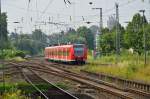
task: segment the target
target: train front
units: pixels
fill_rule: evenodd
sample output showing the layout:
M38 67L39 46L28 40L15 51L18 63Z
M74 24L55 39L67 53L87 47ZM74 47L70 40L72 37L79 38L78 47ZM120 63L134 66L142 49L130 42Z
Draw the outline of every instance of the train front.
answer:
M85 45L83 44L75 44L73 45L74 49L74 57L76 62L85 64L85 63L87 59L87 49Z

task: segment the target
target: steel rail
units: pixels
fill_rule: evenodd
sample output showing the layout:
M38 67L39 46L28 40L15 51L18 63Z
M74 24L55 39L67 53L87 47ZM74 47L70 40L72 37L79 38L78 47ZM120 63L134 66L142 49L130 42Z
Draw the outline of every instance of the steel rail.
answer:
M24 72L22 72L22 73L24 77L27 81L28 82L39 92L41 93L39 94L41 94L46 98L44 99L49 99L39 88L34 85L30 79L26 76Z
M64 92L69 95L75 99L80 99L74 96L68 92L60 88L52 83L46 79L42 78L44 80L55 87L63 92ZM38 75L40 77L37 73L36 75Z
M127 88L125 89L119 88L109 83L107 83L103 81L98 82L100 81L98 80L92 79L86 78L86 79L94 81L98 83L103 84L107 86L113 87L117 89L123 90L127 92L132 92L133 94L133 92L137 94L138 94L149 97L150 95L149 93L138 91L140 90L136 90L132 91L131 89ZM47 68L43 68L43 66L45 66L45 65L37 63L34 63L26 62L28 65L30 63L31 65L32 63L32 68L36 67L36 68L42 69L45 70L43 69L47 70ZM59 69L61 69L65 71L66 72L71 73L73 73L65 69L60 68L56 67ZM73 74L72 75L80 77L81 79L82 77L80 75L76 74ZM67 75L71 75L72 74L67 74ZM58 64L54 64L52 65L56 65ZM24 67L24 68L26 67L22 66L20 67ZM38 66L37 65L40 65L40 67ZM35 65L37 66L33 66L34 65L37 64ZM85 78L86 77L83 78L84 80ZM31 66L30 65L30 67L31 67ZM55 70L55 72L56 72L56 71ZM60 75L59 74L59 76L60 76ZM41 68L41 67L42 67L42 68Z
M42 72L43 72L55 75L67 78L75 81L89 85L95 87L97 89L102 90L106 92L108 92L113 95L115 95L121 98L128 99L134 99L131 97L126 95L127 93L126 91L123 95L123 92L119 93L121 92L117 92L118 90L115 92L113 91L115 90L109 90L113 88L106 89L105 87L107 86L103 87L101 86L103 85L98 85L97 83L90 81L86 79L86 80L82 78L76 77L78 76L68 74L66 73L62 74L63 70L60 74L60 70L57 71L52 69L51 71L51 69L47 70L42 70L38 68L32 68L32 69L41 71Z
M120 90L123 90L127 92L128 91L128 92L133 92L137 94L140 94L144 96L144 95L148 97L150 97L150 93L143 91L136 90L134 89L134 91L132 91L133 89L127 87L124 87L122 88L122 87L120 87L118 85L114 85L115 84L110 83L103 80L100 80L100 79L95 79L95 78L93 78L92 77L90 78L89 76L88 77L86 77L86 79L92 80L98 83L104 84L108 86L112 87ZM58 68L59 69L72 74L72 75L75 75L75 76L82 77L81 75L70 71L70 70L67 69L64 69L64 68L60 67L61 65L64 67L64 65L55 63L52 65L51 66L55 66L55 68ZM47 65L36 63L37 64L42 66L45 66L50 64L46 64ZM55 65L57 65L56 67ZM35 64L35 63L32 63ZM59 66L59 67L58 66ZM85 77L84 77L85 78Z
M92 80L91 82L88 80L87 80L77 77L66 74L61 74L58 72L54 71L50 70L52 71L48 70L43 70L35 68L31 68L34 70L46 73L61 77L71 79L72 80L83 84L84 82L84 84L89 85L95 88L95 89L102 90L109 93L113 95L115 95L121 98L126 99L135 99L133 98L132 98L126 95L119 92L114 92L114 90L109 90L112 88L108 89L108 86L106 90L105 85L103 88L102 85L100 85L96 83L93 84Z
M134 94L140 95L145 97L150 97L150 93L138 90L135 90L134 88L134 90L130 88L121 88L114 85L114 83L112 86L112 83L109 83L105 81L101 80L91 79L91 78L88 80L92 80L99 83L112 87L122 90L126 91L127 92L136 93ZM61 68L57 66L56 68L63 70L69 73L73 73L71 72L70 71L63 68ZM53 63L56 65L63 65L61 64ZM75 76L78 76L76 73ZM39 62L38 65L40 65ZM34 62L33 64L35 64ZM37 63L36 62L36 64L37 64ZM42 63L42 65L43 65L43 64ZM148 99L149 99L150 98L148 98Z
M140 95L146 96L150 98L150 93L146 91L142 90L142 91L136 89L132 89L131 85L130 87L121 88L120 86L117 85L117 86L109 82L107 82L103 80L97 79L97 80L93 78L91 80L95 80L96 82L100 82L105 84L109 86L115 87L114 88L117 88L121 90L124 90L129 92L133 92L137 94L140 94ZM67 72L73 73L69 70L68 69L64 69L64 65L61 64L58 64L59 65L59 67L58 66L56 66L56 68L66 71ZM148 87L149 86L150 87L150 85L147 84L146 85L142 83L136 82L134 81L131 84L133 84L134 87L136 84L133 83L137 83L143 85L144 88L141 89L144 89L145 87ZM57 65L57 63L54 64ZM62 69L61 67L63 67ZM122 78L121 80L123 80ZM60 67L60 66L62 66ZM47 65L48 65L48 64ZM106 75L107 76L107 75ZM89 76L88 76L89 77ZM115 79L115 78L114 78ZM117 79L117 78L116 78ZM129 81L129 80L128 80ZM130 81L131 82L131 81ZM140 88L141 88L141 87ZM147 89L148 89L148 88Z
M36 76L40 77L40 79L44 80L44 81L53 86L59 90L64 94L69 96L70 98L68 99L72 98L70 99L80 99L74 96L68 92L56 86L50 82L48 80L44 79L35 73L33 70L37 70L35 71L39 70L38 71L42 69L44 70L48 70L46 69L44 69L39 67L35 68L35 66L25 66L19 63L19 64L14 63L12 62L7 63L10 64L20 69L21 68L25 68L31 71L32 71L32 73L36 74ZM35 86L30 79L26 76L24 72L22 71L24 77L34 88L38 91L47 99L50 99L41 91L40 90L40 89ZM11 66L11 68L12 68L12 67Z
M96 73L92 73L87 71L82 70L80 71L86 74L91 75L92 75L96 77L97 77L102 80L109 79L111 79L109 80L115 82L119 83L122 87L126 86L124 87L129 88L139 89L145 92L146 92L150 93L150 84L148 84L136 81L129 80L118 77L113 76L105 74L99 73L100 74Z

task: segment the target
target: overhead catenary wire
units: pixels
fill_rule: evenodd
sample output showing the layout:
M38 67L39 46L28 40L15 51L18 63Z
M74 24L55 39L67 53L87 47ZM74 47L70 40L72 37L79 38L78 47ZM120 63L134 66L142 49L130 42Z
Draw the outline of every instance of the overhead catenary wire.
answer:
M30 15L30 8L31 0L28 1L26 16L26 20L27 22L26 21L28 29L31 31L32 31L32 26L31 24L32 20L31 22L32 18ZM29 18L30 21L27 20Z
M43 16L45 12L46 14L46 12L49 7L53 2L55 0L50 0L48 3L48 4L43 11L42 10L41 16L37 17L37 20L41 19ZM36 23L36 20L34 25L38 25ZM36 4L36 6L37 6L37 5Z
M37 20L39 16L38 5L38 0L36 0L36 8L37 18Z
M54 0L50 0L48 4L42 12L41 14L43 14L39 17L41 18L42 17L44 13L46 13L47 10Z
M83 20L77 21L82 23L84 22L82 21L87 20L88 16L89 18L90 20L92 17L96 17L99 15L97 14L94 15L89 15L85 16L87 15L83 16L85 15L77 16L74 17L79 17ZM47 11L47 10L49 6L47 5L45 9L43 11L39 11L40 14L42 14L42 16L46 14L48 14L49 16L50 12ZM105 15L108 13L114 10L116 8L112 7L114 8L108 9L103 11L105 17L108 17L108 15ZM133 1L128 2L130 1L120 4L119 8L120 7L123 7L133 2L138 1L136 0L131 0ZM37 8L36 10L34 10L28 8L29 13L30 11L33 12L37 12ZM69 16L69 13L68 15L66 14L60 14L62 17ZM31 2L33 0L29 0L31 4ZM24 10L24 9L25 8L21 9ZM54 13L50 13L52 14L54 14ZM34 26L36 24L35 22ZM70 16L72 16L71 14ZM84 20L83 19L84 16ZM52 3L52 0L51 1ZM57 14L56 15L57 17ZM53 16L54 16L55 15L53 15ZM90 19L90 17L91 17L91 18ZM76 23L75 22L75 24L76 24Z
M64 0L64 3L67 4L73 4L68 0Z
M51 14L52 15L53 13L53 17L55 14L57 17L58 13L47 12L42 13L44 12L42 11L38 11L39 13L43 15L43 14L47 14L47 15ZM119 7L123 7L127 5L136 1L138 0L132 0L132 1L124 3L119 5ZM105 14L114 10L115 10L115 7L112 8L108 9L107 9L103 11L104 17L105 15ZM15 5L9 4L7 5L12 6L18 9L22 10L26 10L26 9ZM100 14L94 14L92 15L86 15L74 16L77 17L81 17L82 19L82 16L87 17L93 16L97 16ZM67 14L59 13L61 16L71 16L73 15ZM36 10L28 9L30 12L38 12Z

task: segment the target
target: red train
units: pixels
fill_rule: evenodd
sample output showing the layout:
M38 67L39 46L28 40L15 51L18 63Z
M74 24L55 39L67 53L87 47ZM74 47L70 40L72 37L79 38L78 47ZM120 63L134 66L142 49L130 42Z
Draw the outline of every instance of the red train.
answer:
M85 45L83 44L73 44L69 45L64 45L56 46L46 47L45 50L45 59L48 60L60 61L65 62L78 63L85 64L85 63L87 59L87 49Z

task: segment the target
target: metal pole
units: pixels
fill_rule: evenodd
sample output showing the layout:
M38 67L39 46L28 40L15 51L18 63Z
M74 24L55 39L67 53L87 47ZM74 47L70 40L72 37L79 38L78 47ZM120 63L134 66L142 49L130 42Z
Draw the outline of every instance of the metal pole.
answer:
M102 8L100 8L100 32L98 36L100 38L98 39L99 45L98 43L99 47L98 45L99 49L101 45L100 39L101 39L100 35L102 34L103 22L102 18L103 20L102 15ZM98 52L98 53L101 57L101 52L99 51Z
M116 5L116 63L117 65L120 53L120 39L119 26L119 7L118 9L119 6L116 2L115 7Z
M147 57L146 59L147 56L146 51L147 53L146 44L146 33L144 31L144 12L146 11L143 11L143 26L144 38L144 55L145 53L144 57L145 55L144 61L145 59L145 66L147 63Z
M1 39L0 37L1 41L3 41L2 32L2 27L1 26L2 26L1 22L2 22L1 18L2 20L1 15L2 17L1 10L1 0L0 0L0 33ZM3 88L5 92L5 77L4 74L5 76L4 69L4 65L2 61L2 65L3 77ZM1 49L2 51L2 56L3 54L3 48ZM2 45L3 45L3 44L2 43Z
M100 43L99 45L100 41L99 43L100 37L99 38L100 34L102 34L103 21L102 18L102 8L91 8L94 9L101 11L100 12L100 16L99 27L100 31L97 31L96 35L95 33L95 43L94 54L95 52L94 58L96 58L100 53L98 50L99 47L100 49Z
M0 1L0 15L1 15L1 0ZM1 17L1 16L0 16L0 17Z
M139 10L139 12L142 12L143 16L143 21L142 19L143 23L143 31L144 43L144 65L148 64L147 63L147 56L146 52L147 54L146 41L146 33L144 31L144 20L145 14L144 16L145 10Z
M145 66L147 63L147 57L146 59L147 56L146 51L147 53L146 44L146 33L144 31L144 16L145 10L143 10L143 27L144 39L144 54L145 58L144 56Z
M102 16L103 18L102 13L102 8L100 8L100 35L102 33L103 23L103 19Z
M0 40L2 40L1 27L1 0L0 1Z

